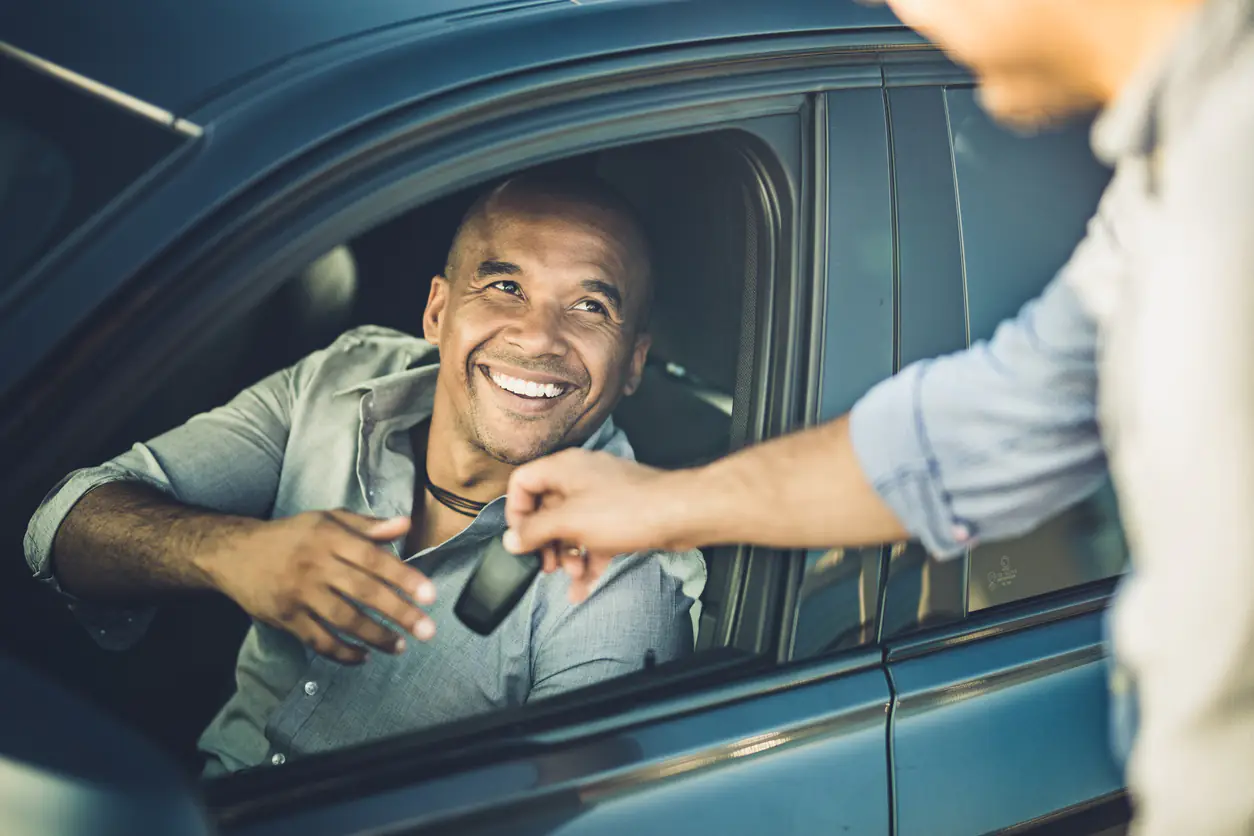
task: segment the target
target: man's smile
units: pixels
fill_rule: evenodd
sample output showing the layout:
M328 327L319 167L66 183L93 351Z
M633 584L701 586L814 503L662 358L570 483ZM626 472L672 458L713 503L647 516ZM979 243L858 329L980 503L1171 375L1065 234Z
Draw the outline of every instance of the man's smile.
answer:
M512 369L507 370L480 364L476 367L493 388L508 400L512 409L517 410L521 407L525 412L535 412L546 411L577 387L571 382L551 375Z

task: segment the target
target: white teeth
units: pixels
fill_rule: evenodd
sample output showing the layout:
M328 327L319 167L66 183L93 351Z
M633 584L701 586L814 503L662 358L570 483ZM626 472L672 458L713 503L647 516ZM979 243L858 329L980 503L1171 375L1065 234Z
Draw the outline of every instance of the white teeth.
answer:
M536 398L540 397L551 398L557 397L565 390L565 386L561 384L544 384L533 381L529 381L490 371L489 375L494 382L503 389L522 396Z

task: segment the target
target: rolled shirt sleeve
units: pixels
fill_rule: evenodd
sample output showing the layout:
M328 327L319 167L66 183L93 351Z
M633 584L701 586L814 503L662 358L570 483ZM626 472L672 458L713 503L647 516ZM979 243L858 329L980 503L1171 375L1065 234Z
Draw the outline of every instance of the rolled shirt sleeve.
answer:
M228 404L201 415L98 466L81 469L69 474L50 492L30 519L24 540L25 557L33 575L65 597L70 608L100 646L110 649L126 649L141 637L155 613L151 608L136 610L96 604L70 595L58 585L53 564L53 542L63 521L88 492L111 482L143 483L185 504L224 512L264 518L270 512L278 484L300 365L275 373L236 396Z
M1074 281L1094 272L1118 269L1119 259L1105 219L1100 212L1069 262L1039 296L1025 304L1016 317L1001 324L991 339L945 357L916 362L872 389L852 409L850 425L854 450L864 473L907 530L938 557L952 557L982 541L1018 536L1095 491L1106 476L1106 460L1097 420L1097 326L1074 289Z

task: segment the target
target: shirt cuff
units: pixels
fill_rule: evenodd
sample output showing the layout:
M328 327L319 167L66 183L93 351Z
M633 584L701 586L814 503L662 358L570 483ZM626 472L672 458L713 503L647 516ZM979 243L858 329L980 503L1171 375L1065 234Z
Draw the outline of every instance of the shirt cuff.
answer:
M869 482L908 532L920 540L927 551L938 558L956 557L977 544L974 523L955 516L951 498L942 485L938 462L928 443L920 392L929 361L920 361L874 387L855 404L850 415L850 432L855 455Z
M59 527L76 504L90 491L103 485L116 482L134 482L146 484L167 494L171 493L169 486L157 480L112 464L74 471L52 489L31 518L24 539L24 550L28 565L36 580L51 588L66 601L70 610L99 646L109 650L123 650L132 646L142 637L155 614L155 608L136 609L102 605L80 599L67 592L60 585L52 569L52 546Z

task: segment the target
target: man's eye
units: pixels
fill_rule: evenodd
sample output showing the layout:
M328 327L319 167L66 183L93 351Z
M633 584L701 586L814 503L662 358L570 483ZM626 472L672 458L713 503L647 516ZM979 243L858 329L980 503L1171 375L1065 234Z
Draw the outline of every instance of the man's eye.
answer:
M585 300L575 304L575 309L603 315L607 313L606 307L601 303L594 300Z
M521 295L521 288L518 282L511 280L503 280L492 283L489 287L495 288L511 295Z

